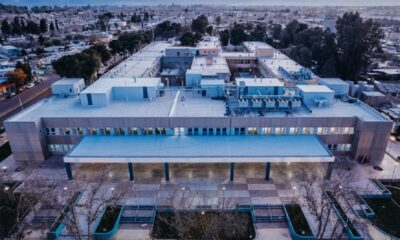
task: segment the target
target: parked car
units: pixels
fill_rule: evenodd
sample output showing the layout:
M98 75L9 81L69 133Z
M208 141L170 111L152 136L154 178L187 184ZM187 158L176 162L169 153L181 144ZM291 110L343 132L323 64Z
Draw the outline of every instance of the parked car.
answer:
M9 93L8 93L6 98L8 99L11 98L17 94L15 92L11 92Z
M26 85L26 88L30 89L31 88L35 86L35 84L34 83L30 83Z

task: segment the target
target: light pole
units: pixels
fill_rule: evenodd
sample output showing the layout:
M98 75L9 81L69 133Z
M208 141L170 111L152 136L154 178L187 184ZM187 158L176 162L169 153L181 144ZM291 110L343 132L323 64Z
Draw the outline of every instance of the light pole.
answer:
M395 141L395 137L394 136L390 136L389 140L390 140L389 148L389 152L388 150L389 154L393 154L391 152L393 142Z
M392 174L391 180L393 180L394 179L396 167L398 166L398 165L397 161L394 166L394 168Z
M296 187L292 187L293 192L292 199L292 206L294 202L295 192L297 188Z
M220 204L222 204L221 208L224 209L225 205L224 207L225 203L225 195L226 187L224 186L221 188L222 192L222 203Z

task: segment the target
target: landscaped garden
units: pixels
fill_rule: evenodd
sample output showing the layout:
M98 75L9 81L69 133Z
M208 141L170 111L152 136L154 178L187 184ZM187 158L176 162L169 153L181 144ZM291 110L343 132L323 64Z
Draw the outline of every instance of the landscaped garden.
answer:
M243 240L255 239L255 230L251 213L250 211L211 211L213 210L201 211L197 210L191 211L166 211L157 211L155 220L152 231L152 236L157 239L215 239L228 240L232 239Z
M7 157L11 155L11 150L10 146L8 142L7 142L1 146L0 149L0 162L7 158Z
M392 198L374 198L370 199L366 198L365 200L375 213L376 215L372 222L379 228L385 232L395 237L400 238L400 182L385 181L381 181L388 189L392 194Z
M97 227L95 232L98 233L106 233L112 231L114 227L117 223L120 216L122 210L122 206L108 206L105 211Z
M24 195L22 196L18 193L13 193L13 191L22 183L18 182L5 182L0 184L0 239L6 238L12 234L15 229L17 222L17 218L22 219L25 217L29 210L29 207L32 206L36 199L34 196L28 195Z
M352 235L352 237L358 238L361 237L359 233L355 227L351 220L347 215L336 199L330 191L327 191L326 193L330 199L332 203L332 206L337 210L337 214L347 226L349 231L348 233Z
M286 203L285 208L288 214L288 216L297 235L302 236L313 236L313 233L307 221L301 208L298 204L287 204Z

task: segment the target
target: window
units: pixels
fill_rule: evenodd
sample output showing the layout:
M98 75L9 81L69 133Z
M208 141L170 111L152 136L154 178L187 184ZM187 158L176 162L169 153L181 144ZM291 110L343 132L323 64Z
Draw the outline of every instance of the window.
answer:
M71 135L71 131L70 128L64 128L64 131L65 135Z
M227 135L227 129L226 128L222 128L222 135Z
M92 100L92 95L90 94L86 94L87 98L88 105L93 105Z
M125 133L125 129L123 128L119 128L119 132L121 136L122 134L124 137Z

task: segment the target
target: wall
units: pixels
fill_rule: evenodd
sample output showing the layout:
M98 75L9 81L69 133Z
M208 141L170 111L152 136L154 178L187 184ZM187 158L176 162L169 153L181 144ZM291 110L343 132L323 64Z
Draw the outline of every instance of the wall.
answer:
M6 127L8 141L9 141L14 158L18 163L22 163L37 164L45 160L49 155L47 148L47 144L46 137L42 130L44 127L41 120L34 122L11 122L5 121L4 123L5 129Z
M356 129L353 140L353 146L351 154L352 157L357 160L365 157L369 158L369 160L375 164L379 164L383 160L392 126L392 122L365 122L359 119L358 118L356 125Z
M269 118L261 117L173 117L151 117L137 118L115 117L93 118L76 118L43 118L42 121L25 123L11 122L5 122L5 125L14 156L17 161L43 161L48 157L47 144L74 144L78 142L82 136L44 136L41 130L45 128L63 128L67 127L94 128L125 128L129 127L146 128L208 128L226 128L231 130L235 128L243 128L252 127L256 128L275 127L281 127L285 128L296 127L356 127L354 135L348 134L324 135L318 135L325 144L352 144L352 149L351 156L355 159L365 155L369 157L374 163L379 163L382 159L384 155L392 123L390 121L386 122L364 122L356 117L340 118L333 117L329 118L307 117L273 117Z

